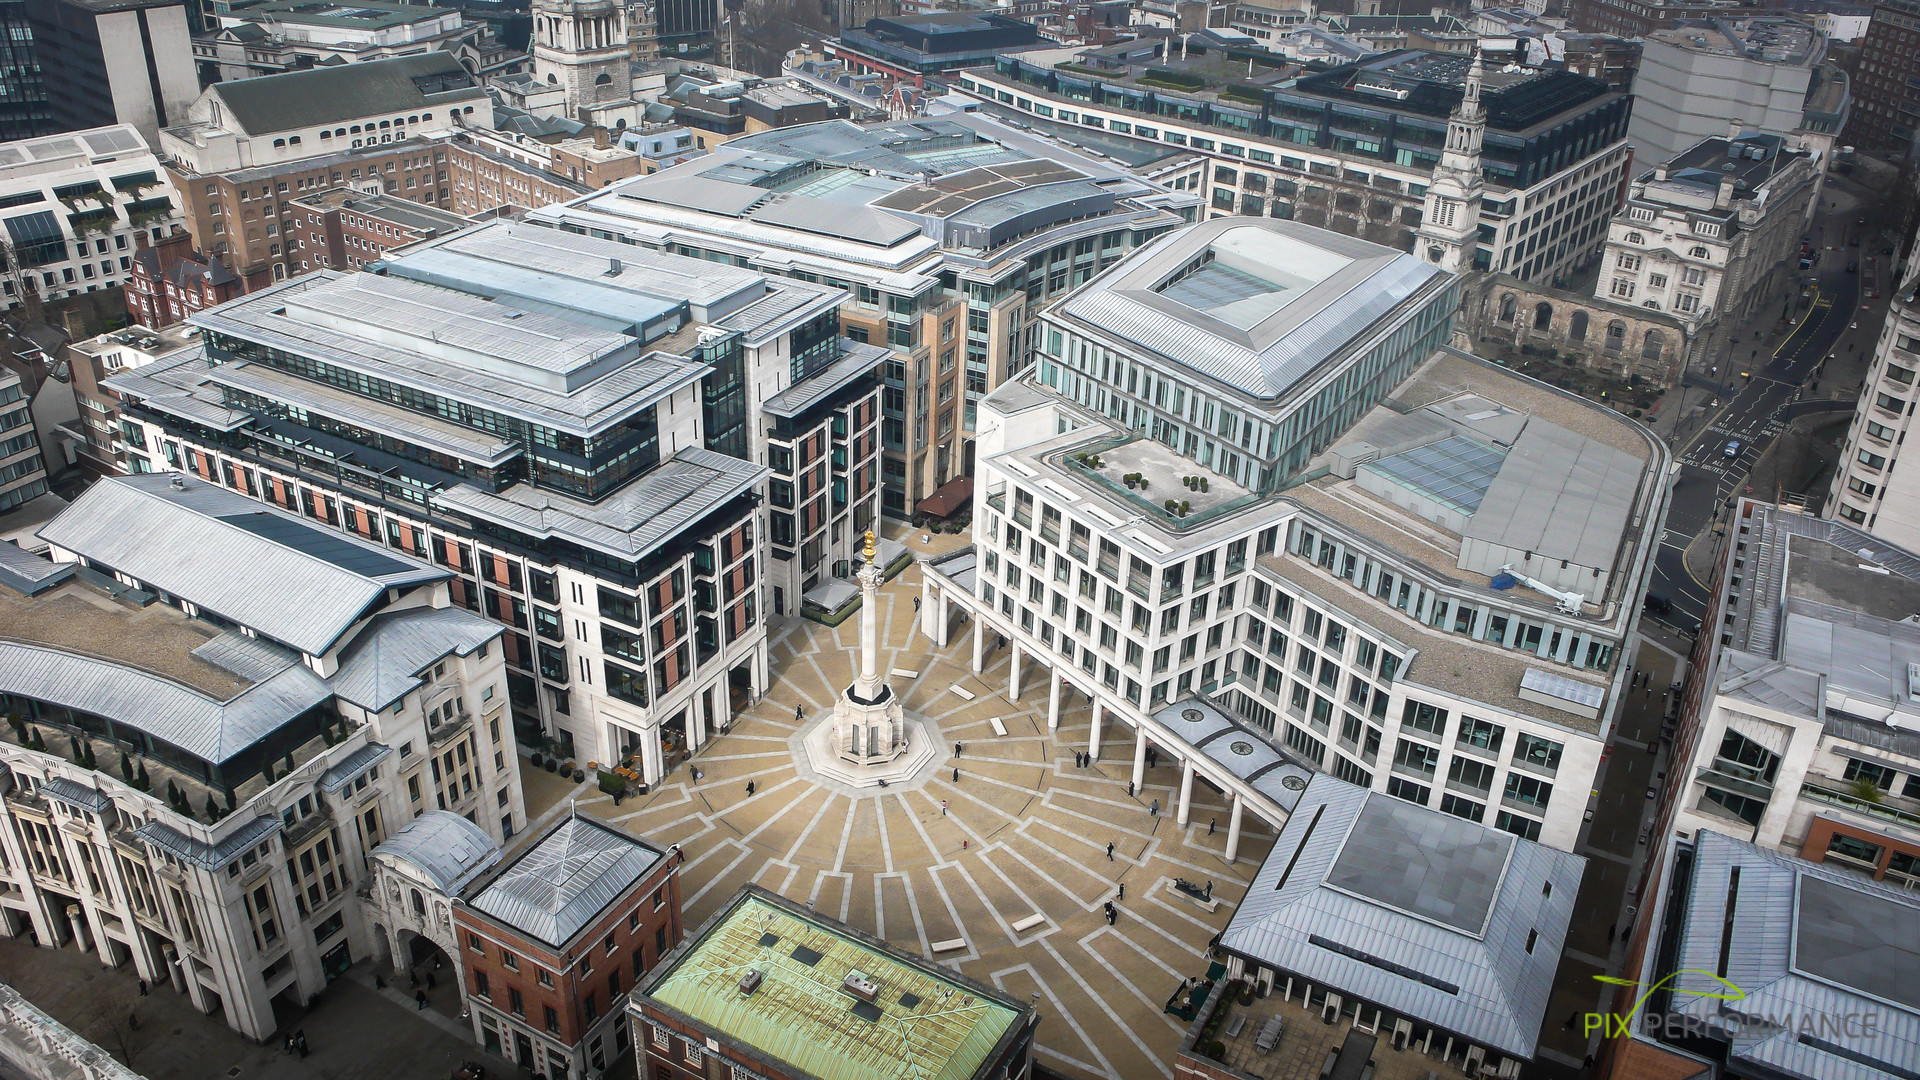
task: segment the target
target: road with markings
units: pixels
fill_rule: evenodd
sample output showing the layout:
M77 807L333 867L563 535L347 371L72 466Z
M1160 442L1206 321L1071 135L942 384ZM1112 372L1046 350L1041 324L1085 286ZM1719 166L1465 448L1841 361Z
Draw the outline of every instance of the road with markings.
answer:
M1858 293L1858 277L1843 270L1853 248L1830 251L1814 302L1800 323L1757 370L1723 356L1720 367L1731 363L1729 389L1733 397L1677 456L1679 466L1650 592L1668 598L1673 610L1664 620L1685 631L1695 631L1706 612L1708 592L1686 569L1682 555L1694 538L1712 525L1715 514L1744 489L1753 465L1785 429L1784 416L1818 363L1827 356L1853 320Z

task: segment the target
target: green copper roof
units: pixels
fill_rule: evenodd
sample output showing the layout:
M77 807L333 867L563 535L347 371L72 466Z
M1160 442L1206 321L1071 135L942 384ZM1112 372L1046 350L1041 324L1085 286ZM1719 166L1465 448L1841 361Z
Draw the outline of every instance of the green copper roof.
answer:
M764 1054L824 1080L962 1080L974 1076L1019 1014L1011 1006L984 998L974 989L790 911L749 895L695 944L648 996ZM854 970L879 988L871 1004L841 987ZM740 984L750 970L760 971L763 980L751 994L742 994Z

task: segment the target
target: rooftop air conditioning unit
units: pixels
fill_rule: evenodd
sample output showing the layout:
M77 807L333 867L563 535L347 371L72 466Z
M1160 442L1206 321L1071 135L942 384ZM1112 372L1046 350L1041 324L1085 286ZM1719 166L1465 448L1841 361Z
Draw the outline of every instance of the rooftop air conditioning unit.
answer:
M758 969L749 969L742 977L739 983L739 992L743 995L750 995L760 986L764 979L764 973Z
M879 990L879 986L863 973L856 970L848 973L843 981L842 989L856 997L868 1002L876 1001Z

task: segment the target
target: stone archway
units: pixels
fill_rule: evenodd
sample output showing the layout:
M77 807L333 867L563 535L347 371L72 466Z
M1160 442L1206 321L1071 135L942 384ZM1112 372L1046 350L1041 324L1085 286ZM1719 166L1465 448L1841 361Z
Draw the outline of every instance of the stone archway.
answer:
M1587 312L1579 309L1572 314L1569 325L1568 340L1572 343L1585 343L1590 323L1590 318Z
M1551 305L1543 301L1535 306L1533 318L1533 329L1537 331L1548 331L1551 327L1553 316L1553 309Z

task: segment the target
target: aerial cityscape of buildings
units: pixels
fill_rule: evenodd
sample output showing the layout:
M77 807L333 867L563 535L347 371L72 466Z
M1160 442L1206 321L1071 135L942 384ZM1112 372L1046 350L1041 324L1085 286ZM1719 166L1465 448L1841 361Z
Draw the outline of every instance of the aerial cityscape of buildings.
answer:
M361 1074L397 1052L459 1077L824 1080L1172 1077L1182 1080L1917 1080L1920 1051L1920 458L1902 463L1920 362L1920 9L1906 0L1534 0L1413 6L1388 0L872 0L736 7L707 1L0 0L0 973L22 1000L0 1008L0 1060L36 1080L268 1073L333 1009L361 1036L318 1048L323 1069Z

